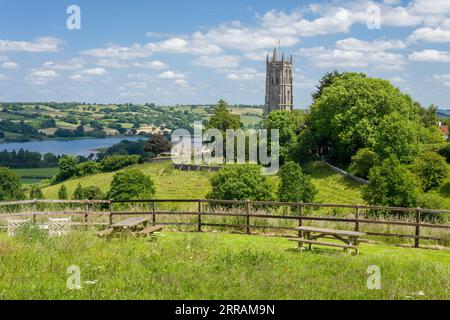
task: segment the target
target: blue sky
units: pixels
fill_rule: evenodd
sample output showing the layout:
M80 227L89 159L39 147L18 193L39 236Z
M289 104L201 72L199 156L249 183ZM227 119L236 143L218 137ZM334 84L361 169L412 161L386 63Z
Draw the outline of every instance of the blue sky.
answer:
M333 70L365 72L370 75L387 79L424 105L435 104L444 109L450 108L450 0L308 1L241 0L215 1L206 0L126 1L99 0L91 1L42 0L38 1L0 1L0 101L70 101L108 103L130 102L137 103L152 102L163 104L213 103L223 98L231 103L264 104L265 55L280 43L285 52L294 56L295 108L306 108L311 101L310 96L323 73ZM77 5L81 10L81 30L69 30L65 23L69 16L66 12L68 5ZM380 28L369 28L376 19L377 7L380 13Z

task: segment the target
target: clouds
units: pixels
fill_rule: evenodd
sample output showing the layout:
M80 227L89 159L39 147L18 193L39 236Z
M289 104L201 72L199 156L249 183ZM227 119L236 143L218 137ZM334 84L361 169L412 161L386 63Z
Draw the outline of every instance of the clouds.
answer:
M426 27L424 28L420 28L416 30L410 35L409 39L412 41L421 41L433 43L443 43L450 42L450 19L447 19L439 26L435 28Z
M27 78L32 84L43 85L47 84L49 81L53 80L59 76L59 75L56 71L52 70L37 70L28 74Z
M61 50L62 43L64 43L60 39L52 37L42 37L30 42L28 41L18 41L4 40L0 40L0 52L27 52L31 53L44 52L56 52Z
M434 75L433 78L444 85L448 87L450 87L450 74L441 74L439 75Z
M388 50L397 50L406 48L407 45L401 40L377 40L372 42L359 40L351 37L346 39L340 40L336 42L336 49L340 50L355 51L372 52L376 52Z
M450 62L450 51L442 51L426 49L418 52L414 52L408 56L411 61L426 62Z
M15 69L19 68L19 65L17 63L10 61L9 61L2 63L0 66L1 68L8 69Z
M181 73L177 73L173 71L169 70L170 71L166 71L158 75L157 77L161 79L184 79L185 77L185 75Z
M238 56L230 55L223 55L219 56L215 56L211 57L207 56L201 56L193 61L192 63L193 65L205 67L214 69L227 68L234 68L238 67L241 60L242 59Z

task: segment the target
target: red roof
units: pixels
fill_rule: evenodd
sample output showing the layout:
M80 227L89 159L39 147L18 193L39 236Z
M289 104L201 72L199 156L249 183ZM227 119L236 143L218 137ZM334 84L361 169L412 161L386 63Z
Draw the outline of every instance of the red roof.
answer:
M441 130L443 134L447 135L449 134L449 130L448 126L446 126L442 125L441 127L440 125L440 130Z

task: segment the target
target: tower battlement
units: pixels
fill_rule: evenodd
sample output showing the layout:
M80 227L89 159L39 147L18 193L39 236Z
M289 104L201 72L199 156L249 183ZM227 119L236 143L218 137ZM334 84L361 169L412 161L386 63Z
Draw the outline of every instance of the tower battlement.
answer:
M269 55L267 55L266 64L266 85L265 108L265 113L268 114L275 110L293 110L293 79L292 75L293 59L291 54L288 60L283 52L281 58L279 61L278 50L275 48L271 59L269 59Z

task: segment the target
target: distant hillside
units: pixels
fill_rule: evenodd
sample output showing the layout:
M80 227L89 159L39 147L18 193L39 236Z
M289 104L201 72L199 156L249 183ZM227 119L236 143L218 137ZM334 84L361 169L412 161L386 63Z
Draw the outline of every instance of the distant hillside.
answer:
M446 110L439 110L437 111L437 115L440 117L448 117L446 118L450 117L450 109Z

